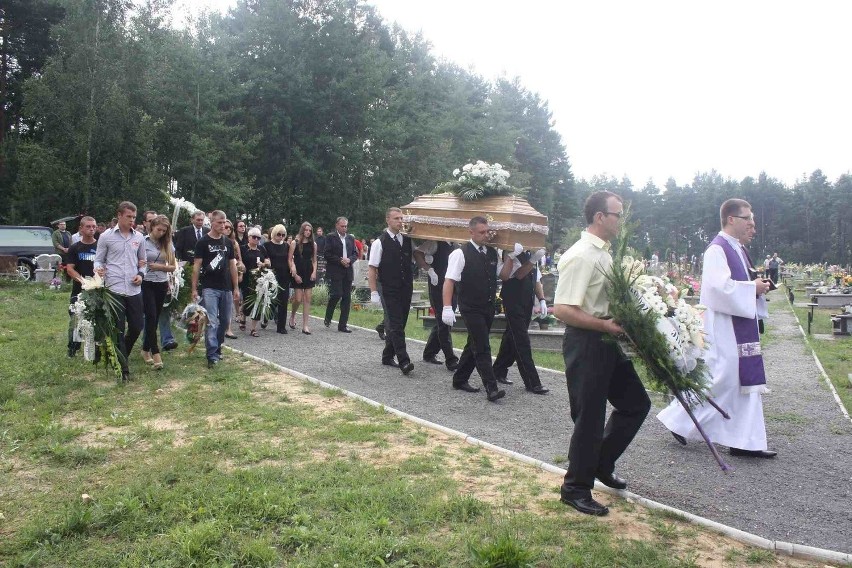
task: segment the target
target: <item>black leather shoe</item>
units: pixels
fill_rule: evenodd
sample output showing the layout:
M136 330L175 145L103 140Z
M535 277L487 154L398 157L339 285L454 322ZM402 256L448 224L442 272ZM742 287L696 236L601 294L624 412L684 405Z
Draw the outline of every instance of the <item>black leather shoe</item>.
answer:
M409 362L405 364L400 366L401 372L402 370L403 375L408 375L414 370L414 366L413 363Z
M342 328L338 328L339 333L340 332L347 333L352 333L352 332L348 327L344 327Z
M513 383L514 382L506 377L497 377L496 379L497 383L503 384L506 385L512 385Z
M541 385L537 385L537 386L529 388L526 388L526 390L534 394L543 395L549 392L549 389L546 388Z
M598 472L595 477L602 483L607 486L614 489L623 490L627 488L627 481L613 473L605 474Z
M670 432L676 441L682 445L686 446L687 442L686 438L674 432Z
M288 332L286 328L282 328L277 330L277 333L282 334L288 334Z
M572 507L583 514L598 516L604 516L608 514L609 510L607 507L597 502L591 497L568 498L563 495L560 499L561 502Z
M434 364L440 365L444 362L438 359L434 356L429 356L431 357L424 357L423 360L424 362Z
M170 342L165 345L161 346L163 351L168 351L176 349L179 345L175 342Z
M471 393L475 393L480 392L480 388L472 386L467 382L459 384L453 384L453 389L460 390Z
M129 371L122 371L120 381L121 383L125 383L130 381L131 380L130 376Z
M388 366L394 367L398 367L398 364L393 360L390 360L386 361L382 361L382 364Z
M454 360L456 361L448 362L446 364L446 368L450 371L454 371L458 369L459 364L458 360Z
M376 330L380 338L383 342L386 338L385 331L383 327L377 327Z
M487 397L488 401L493 402L497 401L505 396L505 391L501 389L495 389L487 392Z
M212 360L212 359L207 362L208 369L213 369L218 363L218 361L216 360Z
M777 455L777 451L767 450L747 450L736 448L729 448L729 452L731 456L748 457L769 458L773 458Z
M323 321L325 327L330 327L330 320L325 319L324 322Z

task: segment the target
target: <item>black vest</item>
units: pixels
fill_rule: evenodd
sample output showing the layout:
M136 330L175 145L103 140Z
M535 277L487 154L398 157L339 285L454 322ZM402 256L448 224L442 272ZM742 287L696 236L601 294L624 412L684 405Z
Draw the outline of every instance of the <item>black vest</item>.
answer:
M411 289L413 285L412 252L412 243L409 237L403 235L403 244L400 246L397 240L391 237L385 230L379 238L382 246L382 253L378 273L378 278L383 290L398 290Z
M448 266L448 260L451 253L456 247L455 245L442 241L437 242L437 249L433 256L433 260L430 266L435 270L439 280L438 285L442 286Z
M482 254L472 243L469 242L462 246L465 262L461 275L461 280L458 284L459 290L458 302L461 309L493 308L497 287L497 272L498 258L496 250L491 247L485 246L486 253Z
M527 276L520 280L513 277L502 284L501 293L504 309L507 313L514 310L519 310L524 313L532 311L537 272L538 268L534 268ZM523 266L529 259L530 254L525 252L517 257ZM506 260L511 263L511 258Z

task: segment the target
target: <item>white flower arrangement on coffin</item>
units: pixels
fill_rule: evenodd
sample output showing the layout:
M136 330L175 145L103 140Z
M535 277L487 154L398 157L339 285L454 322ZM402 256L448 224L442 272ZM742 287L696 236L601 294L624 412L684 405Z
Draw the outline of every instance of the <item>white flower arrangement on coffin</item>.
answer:
M457 168L452 172L453 180L439 184L432 193L451 193L464 200L473 200L485 197L501 195L522 195L524 191L509 184L508 179L511 174L498 163L490 164L481 160L466 164L461 168Z

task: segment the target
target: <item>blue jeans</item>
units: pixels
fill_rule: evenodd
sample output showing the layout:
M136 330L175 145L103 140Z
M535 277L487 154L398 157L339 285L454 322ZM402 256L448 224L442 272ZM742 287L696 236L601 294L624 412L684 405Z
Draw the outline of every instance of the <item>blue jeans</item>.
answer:
M177 343L172 332L170 322L170 313L168 309L163 309L158 321L161 346L169 345L171 343Z
M224 342L227 323L230 319L233 302L233 293L229 290L221 290L205 288L202 291L202 305L208 313L208 325L205 336L206 354L208 361L219 361L221 357L221 348Z

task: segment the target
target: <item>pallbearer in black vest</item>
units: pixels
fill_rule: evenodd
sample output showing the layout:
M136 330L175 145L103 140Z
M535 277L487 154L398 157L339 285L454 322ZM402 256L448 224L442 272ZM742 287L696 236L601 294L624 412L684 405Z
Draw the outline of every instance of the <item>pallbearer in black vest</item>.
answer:
M505 391L499 389L492 365L489 335L494 316L498 269L498 257L495 249L486 245L488 237L488 221L483 217L478 216L471 219L469 226L471 240L450 255L444 284L442 318L443 322L449 326L454 325L455 317L452 305L452 296L457 282L459 287L458 304L468 330L468 339L453 377L453 388L478 393L479 389L469 384L470 376L475 366L481 378L489 401L495 401L505 396Z
M542 385L532 357L528 328L531 321L535 298L538 298L543 316L548 314L540 279L540 273L537 267L538 260L543 256L544 250L531 254L523 251L523 247L516 242L513 252L504 252L504 262L500 277L503 282L501 294L507 325L503 335L499 351L493 366L498 383L512 384L507 377L509 367L516 362L522 379L527 390L536 394L544 394L548 392Z
M410 309L413 286L412 243L409 237L401 233L403 218L402 211L398 208L390 208L386 215L387 228L371 247L370 254L368 278L371 291L371 303L384 305L386 326L385 333L385 347L382 354L382 363L386 365L398 366L404 375L408 375L414 368L406 349L405 330ZM378 291L379 282L381 286L381 298ZM392 360L396 355L396 363Z
M450 253L458 247L448 242L426 241L414 250L414 258L417 265L424 271L428 271L429 281L429 299L435 315L435 323L428 338L423 354L423 361L440 365L442 362L435 357L439 351L443 352L447 368L453 372L458 366L458 359L453 350L450 327L442 321L441 316L443 305L443 286ZM452 308L456 307L454 302Z

